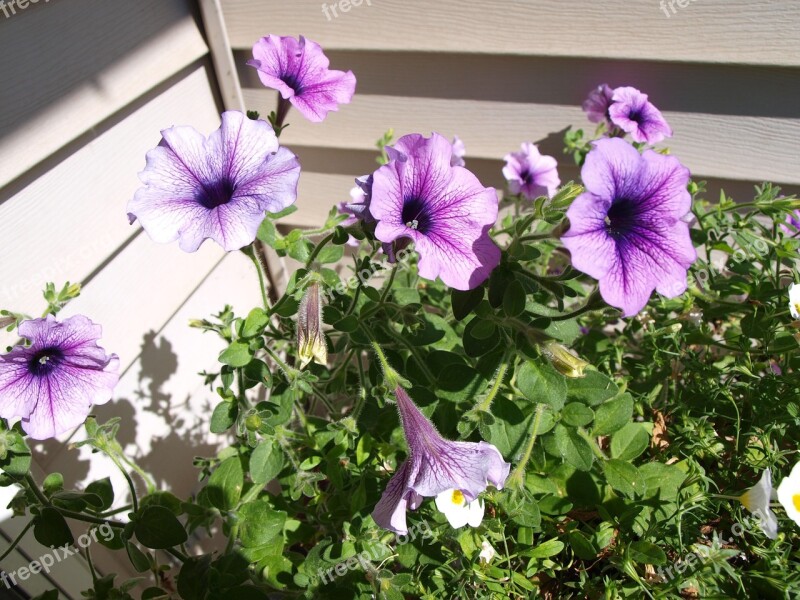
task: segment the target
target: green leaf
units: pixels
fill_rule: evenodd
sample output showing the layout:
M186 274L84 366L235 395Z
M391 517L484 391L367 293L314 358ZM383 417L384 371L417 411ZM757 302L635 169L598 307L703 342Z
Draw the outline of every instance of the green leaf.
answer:
M229 365L236 368L246 366L252 359L252 355L247 344L240 342L234 342L220 354L219 359L221 363Z
M34 518L34 536L38 542L48 547L62 547L68 544L74 544L74 539L69 527L65 519L57 509L50 507L43 507L39 515Z
M582 532L575 530L569 532L567 536L570 546L577 557L583 560L590 561L597 558L598 550L594 545Z
M222 434L235 424L238 413L238 403L233 401L222 400L215 408L212 414L210 422L210 432L217 434Z
M197 557L191 557L183 563L178 576L177 586L180 597L185 600L207 600L209 592L208 590L209 568L211 561L210 554Z
M150 567L150 562L147 555L140 550L133 542L127 542L125 545L126 552L135 570L139 573L149 571Z
M641 423L629 423L624 427L613 435L610 448L612 457L626 461L630 461L642 454L649 445L650 437L647 431Z
M582 471L590 471L594 458L591 446L577 431L559 424L554 431L555 441L557 447L561 455L568 464Z
M242 506L238 512L240 519L239 539L245 548L255 548L270 544L283 530L287 515L284 511L275 511L266 500L258 500Z
M631 543L628 549L628 553L632 561L642 564L649 564L659 566L664 565L668 562L665 552L655 544L645 541L636 541Z
M97 508L101 511L108 510L114 502L114 490L109 477L107 477L90 483L86 488L86 493L95 495L101 499L102 505Z
M138 541L146 547L153 549L166 549L185 543L188 538L186 530L171 510L162 506L154 505L146 507L138 517L135 526L135 534Z
M227 511L235 508L239 501L244 483L244 474L239 456L233 456L223 461L212 474L208 482L208 498L216 508Z
M517 375L517 384L521 392L532 402L548 404L554 411L559 411L563 408L567 394L567 385L564 377L557 372L549 363L535 363L527 360L522 366Z
M516 317L524 312L526 303L526 292L524 287L519 281L515 279L507 287L503 296L503 311L510 317Z
M357 330L360 324L358 318L354 315L350 315L338 321L333 325L334 329L347 333L351 333Z
M619 397L605 403L596 409L592 436L608 435L620 429L631 420L633 412L633 398L628 392Z
M305 264L311 256L313 248L313 244L304 238L300 238L295 241L288 244L287 251L290 257L301 263Z
M594 411L583 404L578 402L573 402L566 405L562 411L562 419L569 425L576 427L582 427L591 423L594 418Z
M270 218L265 218L262 222L257 233L257 239L274 248L276 240L279 238L279 234L275 225Z
M250 457L249 466L250 476L254 483L262 485L267 483L273 479L279 474L283 467L284 461L283 453L279 446L270 441L265 441L258 445L253 451Z
M53 494L62 490L64 486L64 481L63 476L59 473L52 473L45 478L42 485L45 495L49 497Z
M567 381L568 390L567 395L569 400L580 402L590 406L596 406L617 395L619 390L617 385L609 378L603 374L595 370L589 369L585 371L585 376L581 378L569 378Z
M557 539L552 539L541 544L530 550L525 552L525 556L532 558L548 558L559 554L565 547L564 543Z
M317 256L316 260L321 264L338 263L344 255L344 247L341 245L326 245Z
M246 318L242 327L241 336L245 338L250 338L261 334L266 326L269 320L267 313L262 308L253 308Z
M636 495L642 496L646 490L646 483L644 478L635 466L622 460L616 459L610 459L603 464L604 470L607 482L614 490L632 499Z
M462 291L453 289L451 292L451 304L454 316L456 320L460 321L469 316L482 300L484 296L485 289L482 285L472 290Z

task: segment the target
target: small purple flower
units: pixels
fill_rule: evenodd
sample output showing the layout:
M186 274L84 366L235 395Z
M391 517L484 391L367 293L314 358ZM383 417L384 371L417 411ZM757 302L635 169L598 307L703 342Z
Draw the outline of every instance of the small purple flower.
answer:
M494 188L484 187L472 173L463 167L451 167L452 144L442 136L434 132L429 139L417 133L404 136L392 147L386 147L391 161L374 172L369 212L378 222L374 236L384 243L413 241L419 257L419 276L434 281L438 275L447 286L461 290L473 289L487 279L500 260L500 251L487 232L497 219L498 197Z
M195 252L205 239L211 238L227 251L240 249L253 241L266 212L278 212L296 201L300 165L293 153L279 146L276 135L268 123L262 120L251 120L239 111L229 111L222 114L222 126L207 138L191 127L174 127L163 131L161 144L147 153L147 165L139 176L145 186L139 189L127 206L131 222L138 219L151 238L158 243L168 243L178 239L180 248L188 252Z
M349 103L355 91L356 79L353 73L329 69L329 61L319 44L300 36L299 41L291 36L284 37L269 35L256 42L253 48L253 58L246 63L256 68L261 81L265 86L279 91L283 99L288 101L297 108L304 117L313 122L322 122L329 111L338 111L338 105Z
M592 90L582 106L582 108L587 114L588 121L599 124L604 121L610 121L609 109L613 101L614 90L605 83Z
M581 173L586 191L575 199L567 212L571 227L562 237L562 243L571 253L573 267L598 280L600 293L608 304L622 309L625 317L635 315L645 306L654 289L664 296L674 297L683 293L687 286L687 270L696 259L696 253L691 241L688 224L682 220L690 210L691 198L687 188L690 172L673 156L665 156L648 149L642 155L631 145L620 138L597 140L587 157Z
M635 142L653 144L660 142L665 138L672 136L672 130L659 110L649 101L647 95L632 87L619 87L614 90L612 104L609 108L609 115L612 123L630 135Z
M22 322L18 329L19 336L30 341L30 346L16 346L4 355L0 355L0 417L7 419L21 418L23 430L32 438L40 440L54 437L80 425L84 422L94 404L102 404L110 400L113 389L119 380L117 355L108 355L97 343L102 333L101 327L83 316L78 315L59 322L52 316Z
M450 163L453 166L465 167L465 162L464 157L466 154L466 150L464 142L457 136L454 136L452 143L452 155Z
M436 497L453 489L452 495L462 502L473 503L490 483L498 489L503 489L511 465L505 461L496 447L485 442L454 442L443 439L433 425L419 410L403 388L397 386L395 393L399 412L409 450L407 459L397 470L389 482L372 515L378 525L399 534L407 533L406 516L406 506L414 510L421 504L423 497Z
M792 237L797 236L800 231L800 210L794 210L792 213L788 214L784 224L781 225L781 228L785 234Z
M337 205L340 214L344 215L348 215L348 219L341 223L342 226L346 227L354 224L362 219L365 223L375 222L369 210L372 191L372 185L373 179L371 174L354 179L356 184L350 191L351 202L342 202Z
M509 191L513 194L522 194L527 200L532 200L540 196L546 196L552 198L560 184L560 180L557 170L557 162L554 157L541 155L536 145L531 143L522 143L521 151L508 154L504 157L506 164L502 172L508 181Z

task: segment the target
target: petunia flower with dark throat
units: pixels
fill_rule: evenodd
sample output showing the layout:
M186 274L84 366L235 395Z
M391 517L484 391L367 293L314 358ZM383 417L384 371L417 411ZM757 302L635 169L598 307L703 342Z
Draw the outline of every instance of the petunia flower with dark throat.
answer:
M119 379L117 355L109 355L96 343L101 336L101 327L83 316L77 315L60 322L51 316L22 322L18 328L19 335L29 341L30 345L17 345L0 358L0 417L7 419L21 419L22 428L33 439L42 440L57 436L82 424L95 404L102 404L110 400L113 390Z
M379 526L399 534L407 534L406 509L417 509L425 497L435 497L437 505L455 528L468 523L476 527L483 515L483 506L478 499L490 483L499 490L504 486L510 467L495 446L485 442L456 442L443 439L434 426L421 412L401 386L395 389L397 405L408 447L408 457L393 475L372 514L374 520Z
M513 194L520 194L529 201L541 196L552 198L560 184L560 180L557 170L557 161L551 156L542 155L535 144L529 143L522 143L520 151L507 154L504 158L506 164L502 170L503 174L508 181L509 191Z
M589 121L595 123L601 123L605 121L610 121L609 109L613 101L614 90L608 84L602 84L590 92L587 98L582 105L582 109L587 115Z
M369 210L377 222L375 237L386 244L413 242L419 257L418 270L421 277L431 280L440 277L445 284L459 290L473 289L487 279L500 260L500 251L488 234L497 219L498 198L495 190L482 185L474 174L465 168L451 165L453 144L435 132L429 139L417 133L404 136L392 147L386 147L390 161L374 172Z
M279 104L277 123L282 124L290 102L308 121L319 122L324 120L328 112L338 110L338 104L349 104L355 91L356 79L351 70L346 72L329 69L329 61L319 44L300 36L299 40L289 36L285 37L269 35L256 42L253 48L253 58L246 63L256 68L262 84L279 92L282 100Z
M582 168L582 179L587 190L576 198L566 213L571 227L560 239L570 252L573 266L599 281L600 295L610 305L622 309L624 316L633 316L645 306L654 290L669 298L682 294L687 289L687 270L696 259L696 252L691 241L688 223L683 220L691 209L691 198L687 188L690 172L673 156L666 156L647 149L642 155L629 143L620 138L596 140Z
M300 165L295 155L279 145L273 129L264 120L251 120L238 110L222 113L221 127L207 138L191 127L174 127L162 131L162 142L147 154L147 165L139 176L144 185L127 205L130 221L138 220L151 238L160 244L178 240L181 250L195 252L205 239L212 239L227 251L239 250L253 241L266 212L279 212L296 201Z
M647 95L632 87L619 87L614 90L611 106L607 109L612 123L630 135L635 142L653 144L658 143L667 137L672 137L672 130L660 111L649 101Z

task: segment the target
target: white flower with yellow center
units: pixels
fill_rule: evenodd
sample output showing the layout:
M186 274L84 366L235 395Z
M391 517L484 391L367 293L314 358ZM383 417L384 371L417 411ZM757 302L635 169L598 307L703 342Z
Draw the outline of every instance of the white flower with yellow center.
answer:
M436 507L447 517L448 521L453 528L459 528L468 524L473 527L477 527L481 524L484 514L484 506L483 502L477 499L472 502L467 502L466 498L460 490L452 489L443 492L437 495L435 501Z
M777 491L778 500L787 512L787 515L800 525L800 462L795 465L790 475L782 480Z
M763 531L771 539L777 539L778 524L776 515L770 510L770 504L772 497L773 489L770 469L766 469L757 484L748 490L739 497L740 502L752 513L756 516Z
M800 285L793 283L788 287L789 299L789 305L791 316L795 319L800 319Z
M492 560L496 553L495 549L492 546L487 540L483 540L481 546L482 549L479 555L479 560L484 563L488 563Z

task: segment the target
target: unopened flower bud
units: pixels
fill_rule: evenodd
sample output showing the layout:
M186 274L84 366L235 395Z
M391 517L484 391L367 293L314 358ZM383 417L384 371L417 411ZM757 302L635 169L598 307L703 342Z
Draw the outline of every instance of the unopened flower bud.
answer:
M322 320L322 307L320 297L320 287L318 282L313 282L308 287L300 303L298 315L297 336L298 353L301 363L301 367L305 367L312 360L322 365L327 365L327 348L325 338L321 328Z
M260 416L256 414L250 414L245 420L245 425L248 431L258 431L262 424L262 420Z
M541 345L540 349L542 353L553 365L560 373L570 378L580 378L584 376L584 369L590 364L581 359L560 343L550 340Z

